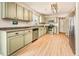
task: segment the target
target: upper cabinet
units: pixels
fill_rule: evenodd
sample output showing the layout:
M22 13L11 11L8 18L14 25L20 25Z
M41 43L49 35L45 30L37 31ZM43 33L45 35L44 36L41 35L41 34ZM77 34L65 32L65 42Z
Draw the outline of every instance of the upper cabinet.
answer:
M19 5L17 5L17 19L22 20L23 20L23 7L22 7Z
M1 18L7 20L12 20L25 21L31 21L32 19L32 12L28 10L24 7L23 7L20 5L14 2L4 2L2 3L1 4L1 9L2 7L1 12Z
M29 13L27 9L24 9L24 20L30 21L29 20Z
M32 21L33 15L33 14L30 10L28 15L29 17L29 21Z
M43 15L42 15L38 18L40 18L40 22L39 20L40 23L45 23L46 21Z
M2 3L2 18L10 19L8 18L12 19L15 19L16 17L16 3L12 2L8 2L6 3Z

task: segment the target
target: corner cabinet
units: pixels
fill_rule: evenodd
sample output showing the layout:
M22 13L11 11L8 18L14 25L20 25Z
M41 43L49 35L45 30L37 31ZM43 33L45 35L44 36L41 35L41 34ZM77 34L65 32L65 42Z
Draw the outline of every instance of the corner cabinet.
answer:
M9 19L15 19L16 17L16 3L12 2L3 2L2 5L2 11L1 9L2 13L2 18Z

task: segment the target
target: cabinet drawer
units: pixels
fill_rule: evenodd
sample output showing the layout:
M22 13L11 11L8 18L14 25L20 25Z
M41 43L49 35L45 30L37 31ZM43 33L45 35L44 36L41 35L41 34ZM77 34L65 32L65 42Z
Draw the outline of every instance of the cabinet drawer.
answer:
M24 31L19 31L15 32L11 32L7 33L8 37L14 36L22 34L24 34Z
M32 30L26 30L25 33L32 32Z
M20 48L24 46L24 36L22 35L17 35L19 36L15 36L8 38L8 43L7 41L8 45L8 55L9 55Z

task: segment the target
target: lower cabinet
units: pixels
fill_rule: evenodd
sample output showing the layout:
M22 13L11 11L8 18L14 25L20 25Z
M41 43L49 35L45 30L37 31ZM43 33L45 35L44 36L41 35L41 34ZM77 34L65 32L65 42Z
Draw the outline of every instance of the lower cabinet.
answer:
M39 37L45 34L46 34L46 27L39 27Z
M32 40L32 30L28 30L24 29L20 30L21 29L17 30L18 29L14 30L11 30L7 32L8 31L0 31L0 54L5 56L14 54L16 51L23 47L27 44L31 42Z
M46 27L44 27L44 34L46 34L47 30L46 31Z
M14 52L20 48L24 46L24 35L19 35L15 36L8 38L8 55Z
M4 56L9 55L10 55L14 53L16 51L22 47L23 47L34 40L32 40L33 36L32 38L33 34L32 29L26 29L28 30L24 29L19 30L21 29L18 30L11 30L7 32L8 31L0 31L0 54L2 55L6 55ZM39 36L39 37L45 34L46 32L45 28L43 27L39 27L39 31L38 29L39 33L38 34ZM38 33L34 34L37 35L37 34Z
M39 33L38 32L39 38L42 34L42 30L39 26L39 29L38 31Z
M31 42L32 42L32 30L26 30L25 33L25 40L24 38L25 42L24 40L25 44L25 45Z

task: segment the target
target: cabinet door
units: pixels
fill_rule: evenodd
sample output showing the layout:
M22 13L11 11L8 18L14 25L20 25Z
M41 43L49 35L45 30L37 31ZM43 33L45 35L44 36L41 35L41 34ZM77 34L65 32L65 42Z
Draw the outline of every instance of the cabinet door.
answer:
M19 20L23 20L23 7L22 7L19 5L17 5L17 17Z
M38 33L39 33L38 36L40 37L41 36L40 27Z
M25 45L31 42L32 42L32 30L29 30L29 31L25 33Z
M44 31L45 31L44 27L42 28L43 32L43 36L44 35Z
M45 35L47 31L46 30L46 26L45 29Z
M46 31L45 27L44 26L44 35Z
M4 3L6 5L2 5L5 7L3 7L4 9L3 14L5 10L5 14L3 15L6 15L2 18L16 18L16 3L12 2L8 2Z
M33 15L31 11L29 11L29 21L32 21L32 17Z
M41 30L41 37L43 33L42 27Z
M46 18L45 20L44 16L40 15L42 16L38 16L40 17L39 20L40 18L40 23L45 23L46 22Z
M8 55L12 53L22 47L23 47L24 43L24 38L23 37L25 36L22 35L17 36L8 38Z
M42 36L42 28L40 26L39 31L39 37Z
M24 9L24 20L29 20L28 14L29 16L28 11L27 9L26 9Z

